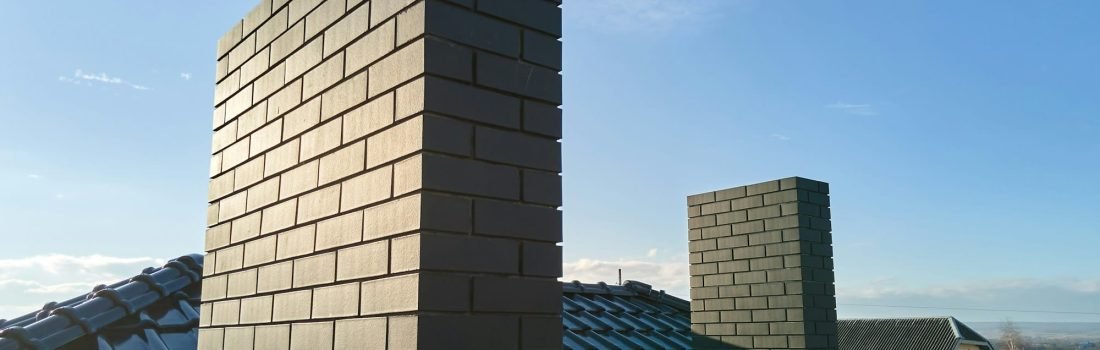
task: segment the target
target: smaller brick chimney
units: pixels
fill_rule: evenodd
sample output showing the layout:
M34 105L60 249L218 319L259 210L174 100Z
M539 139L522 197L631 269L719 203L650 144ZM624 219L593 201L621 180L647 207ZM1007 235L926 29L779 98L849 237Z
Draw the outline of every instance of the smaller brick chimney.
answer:
M697 349L837 349L835 299L828 183L795 177L688 196L689 236L693 346Z

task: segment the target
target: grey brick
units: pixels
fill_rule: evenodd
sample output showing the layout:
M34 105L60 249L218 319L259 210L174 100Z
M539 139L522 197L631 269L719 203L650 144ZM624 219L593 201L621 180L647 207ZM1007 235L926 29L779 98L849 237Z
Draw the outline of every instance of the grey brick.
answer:
M689 206L688 209L688 217L694 217L702 215L701 212L701 206ZM224 243L228 245L228 242Z
M719 191L715 192L716 200L726 200L740 198L746 196L746 187L742 186Z
M714 262L732 260L732 251L728 249L723 249L721 250L716 250L703 252L702 258L703 262Z
M752 233L761 232L765 230L765 225L763 221L748 221L750 222L738 223L732 225L733 234L738 235Z
M479 52L477 56L476 69L477 73L476 82L480 85L493 88L552 103L560 104L562 100L562 85L561 75L556 71L496 55Z
M766 193L779 191L780 185L779 187L780 181L769 181L762 183L751 185L746 186L746 194L750 196Z
M707 263L705 264L697 264L689 266L690 274L693 276L704 275L718 273L718 265L714 263Z
M786 348L788 345L787 341L787 337L783 336L754 336L754 348Z
M701 205L706 203L710 203L715 201L715 193L713 192L704 193L688 196L687 200L688 206L695 205Z
M752 316L752 311L720 311L720 318L721 322L741 323L745 322L749 322L753 321Z
M431 272L424 272L419 275L418 297L419 301L418 309L422 311L452 311L459 312L471 310L470 300L471 286L470 278L466 276Z
M719 202L709 203L701 205L701 215L707 215L730 211L730 201L721 201Z
M775 243L779 243L783 241L782 231L772 231L766 232L752 234L748 235L749 245L759 245Z
M522 133L505 131L486 127L476 127L475 132L475 156L480 159L526 167L557 172L561 172L561 144L552 139L537 137Z
M517 238L550 242L560 242L562 238L562 212L552 208L526 205L488 200L475 200L474 234L493 236Z
M486 50L513 57L518 57L520 52L520 29L507 23L452 5L436 1L427 1L425 10L426 15L425 32L429 34L435 35Z
M803 216L784 216L782 217L766 219L764 221L764 227L768 230L780 230L794 228L801 226L809 227L809 217Z
M704 286L718 286L729 285L733 284L734 279L732 274L718 274L716 275L708 275L704 276Z
M691 323L715 323L720 322L720 311L708 311L706 312L694 312L690 314Z
M826 207L830 207L830 202L828 194L814 192L810 192L800 191L806 193L807 199L808 202Z
M754 284L750 286L752 296L766 296L785 295L785 287L783 283L767 283L765 284Z
M747 220L757 220L761 219L777 217L781 216L781 210L780 206L776 205L772 205L764 207L756 208L752 208L748 209L747 214ZM765 197L765 202L767 201L766 199L767 195Z
M561 9L556 4L541 0L483 0L478 2L477 10L504 18L527 27L533 28L560 37L562 33Z
M721 298L719 299L710 299L704 300L704 306L707 311L718 310L735 310L735 304L734 299L730 298Z
M767 302L769 307L774 308L800 308L804 306L804 301L803 296L799 295L794 295L792 296L771 296L767 297Z
M562 43L555 37L532 31L526 30L523 33L523 59L535 63L547 66L555 69L560 70L562 66Z
M749 261L751 270L761 270L780 269L784 268L784 257L768 257L766 258L762 258L752 259Z
M762 283L767 282L767 274L763 271L754 271L752 272L745 272L735 273L734 276L737 285L741 285L757 283Z
M750 270L749 260L736 260L734 261L726 261L718 263L718 273L739 272L745 272Z
M717 249L716 242L718 241L714 239L708 239L704 240L701 240L689 242L689 252L697 252L713 250Z
M723 224L738 223L742 222L747 221L747 211L743 210L738 211L716 214L716 224Z
M792 190L785 190L787 191L776 192L764 194L763 197L764 205L774 205L782 203L791 203L805 200L804 191Z
M813 191L823 192L827 192L827 189L823 191L819 188L819 184L823 184L821 182L813 180L803 178L799 177L791 177L791 178L780 179L780 186L781 190L796 189L803 189Z
M767 298L761 297L745 297L743 298L736 298L735 301L736 309L741 310L768 309L768 302Z
M718 287L704 287L697 288L692 288L690 292L690 298L693 300L711 299L719 297L719 292Z
M746 259L757 258L765 256L766 251L764 246L752 246L748 247L734 248L734 259Z
M561 345L563 335L562 320L560 316L525 316L521 318L521 333L522 342L519 347L522 349L551 349Z
M742 335L769 335L769 324L747 323L745 324L737 324L737 334Z
M744 235L737 235L739 236L726 237L722 237L717 239L717 248L734 248L745 247L749 245L748 240L748 236Z
M472 349L515 349L520 342L520 324L518 316L504 315L418 315L417 320L417 348L434 349L454 348L456 344ZM390 349L407 348L390 343Z
M556 173L531 170L522 170L523 182L523 186L522 199L527 202L548 205L557 207L562 205L562 177Z
M521 104L519 99L473 86L431 76L426 76L419 82L415 82L410 84L423 84L423 110L447 115L478 122L516 129L520 127L520 120ZM403 87L398 95L406 93ZM471 104L470 101L479 101Z
M705 331L707 335L736 335L737 333L735 326L732 324L724 324L721 323L717 324L705 324Z
M553 313L561 313L561 288L559 282L551 279L524 279L489 277L475 277L473 284L473 311L504 312Z
M689 229L699 228L716 225L716 217L713 215L706 216L701 216L688 219Z
M520 256L519 243L513 240L485 238L448 234L421 233L418 240L419 246L410 250L419 255L419 268L425 270L473 272L512 274L519 274ZM397 244L395 240L393 249L397 251Z
M787 310L781 309L767 309L765 310L755 310L751 311L751 322L764 322L787 321Z
M522 247L523 253L522 274L530 276L558 277L562 276L562 247L554 244L529 242L524 242Z
M718 291L718 297L724 298L735 297L744 297L751 296L750 285L728 285L726 286L721 286L717 287Z
M786 269L772 270L767 271L767 278L769 282L795 281L809 279L806 275L811 273L810 271L799 268L784 268Z
M754 196L735 199L730 201L732 210L742 210L759 207L763 206L763 197L758 195L759 196Z
M523 129L528 132L549 136L560 139L562 136L562 110L558 106L527 100L523 102Z
M424 177L422 187L426 189L477 195L506 199L519 200L520 184L520 177L519 170L515 168L470 160L453 158L430 154L424 154L422 172Z
M701 230L701 238L706 239L729 236L733 233L731 225L725 225L721 226L706 227Z

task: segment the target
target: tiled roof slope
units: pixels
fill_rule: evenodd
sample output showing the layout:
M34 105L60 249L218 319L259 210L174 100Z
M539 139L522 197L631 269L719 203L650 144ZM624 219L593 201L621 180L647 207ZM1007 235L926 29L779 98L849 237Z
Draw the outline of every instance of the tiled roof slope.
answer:
M577 282L563 283L562 312L564 331L564 348L574 350L601 349L691 349L690 316L690 302L652 289L648 284L628 280L624 285L584 284Z
M0 350L48 349L194 349L197 345L198 311L202 264L202 255L190 255L171 260L161 268L148 268L135 277L109 285L96 286L91 293L62 302L46 304L41 311L10 320L0 320Z
M936 318L871 319L851 319L838 321L839 349L882 350L956 350L960 343L975 345L985 350L991 350L992 346L984 337L952 317Z

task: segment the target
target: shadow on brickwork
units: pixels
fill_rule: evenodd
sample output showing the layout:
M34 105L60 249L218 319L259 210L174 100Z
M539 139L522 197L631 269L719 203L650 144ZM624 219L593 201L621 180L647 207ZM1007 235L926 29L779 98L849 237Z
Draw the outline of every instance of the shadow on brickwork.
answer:
M692 344L694 350L748 350L748 348L738 345L731 344L723 342L722 341L711 336L701 335L693 332L691 336L693 340Z

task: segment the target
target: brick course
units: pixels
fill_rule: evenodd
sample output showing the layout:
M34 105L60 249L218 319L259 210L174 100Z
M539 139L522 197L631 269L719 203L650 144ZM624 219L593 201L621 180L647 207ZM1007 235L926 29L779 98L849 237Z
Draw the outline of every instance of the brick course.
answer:
M241 348L272 349L320 348L459 349L560 348L561 229L561 109L561 12L558 0L497 1L413 0L263 0L217 42L206 255L199 349Z
M826 183L800 178L789 178L689 196L688 209L692 312L693 346L697 349L837 349L835 299L832 270L831 230L829 222L828 187Z

